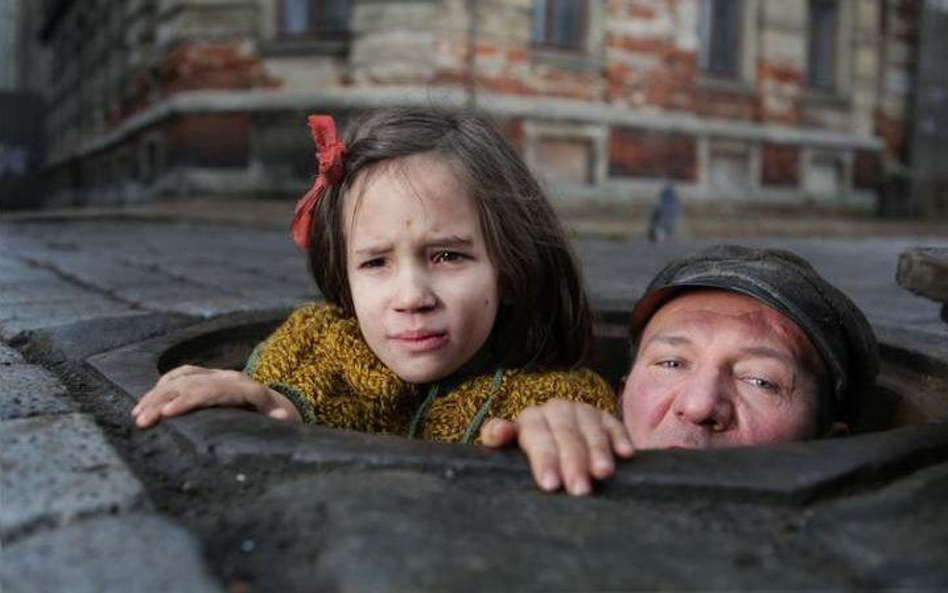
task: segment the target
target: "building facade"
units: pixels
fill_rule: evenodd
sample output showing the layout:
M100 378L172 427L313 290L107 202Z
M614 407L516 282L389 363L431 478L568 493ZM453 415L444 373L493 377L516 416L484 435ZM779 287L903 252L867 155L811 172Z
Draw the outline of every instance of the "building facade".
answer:
M48 0L30 5L40 13L38 35L51 61L45 91L48 200L53 204L125 202L169 195L250 193L259 196L298 195L315 171L305 114L326 111L345 121L360 111L390 105L417 104L479 109L494 119L557 198L651 199L665 178L674 181L685 200L809 204L872 209L884 197L897 210L904 193L890 191L906 167L911 124L918 24L924 3L919 0Z

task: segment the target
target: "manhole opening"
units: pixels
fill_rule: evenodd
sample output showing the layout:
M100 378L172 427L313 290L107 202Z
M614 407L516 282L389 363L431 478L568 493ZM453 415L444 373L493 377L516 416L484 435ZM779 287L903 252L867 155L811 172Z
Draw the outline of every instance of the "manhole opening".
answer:
M881 346L882 366L875 390L867 400L852 427L853 433L864 433L922 424L948 418L948 362L883 342ZM241 369L255 346L269 335L285 319L285 313L266 320L243 323L237 321L232 325L211 331L173 345L162 353L158 361L158 370L162 373L184 363L219 368ZM592 365L617 391L628 369L630 358L630 346L627 334L629 313L624 311L600 311L595 329L596 341Z

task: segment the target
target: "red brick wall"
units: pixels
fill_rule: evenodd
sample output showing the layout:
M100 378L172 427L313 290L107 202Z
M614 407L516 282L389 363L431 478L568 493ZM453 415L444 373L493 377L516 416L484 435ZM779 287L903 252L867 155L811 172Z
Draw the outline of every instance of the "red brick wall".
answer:
M787 145L769 144L762 144L761 149L761 183L765 185L795 187L799 185L800 175L800 152L799 147Z
M790 65L761 62L757 66L759 117L761 121L792 125L800 125L802 117L802 107L801 102L804 84L803 79L803 73L797 68Z
M242 167L248 164L249 154L250 115L245 114L212 114L179 116L171 120L164 130L166 162L168 166L183 165L205 167Z
M179 46L166 55L159 68L159 80L162 91L169 94L181 91L203 89L244 89L277 86L278 82L266 76L258 56L248 50L241 43L191 43Z
M697 155L695 138L686 135L629 128L613 128L609 140L609 176L632 177L659 177L664 176L678 180L695 180L697 171Z
M607 100L636 106L649 105L675 110L694 111L696 100L694 85L697 62L695 53L678 49L672 43L659 40L639 39L631 36L609 35L606 40L607 51L615 55L656 61L656 67L648 69L632 67L621 60L613 60L606 64L605 71Z

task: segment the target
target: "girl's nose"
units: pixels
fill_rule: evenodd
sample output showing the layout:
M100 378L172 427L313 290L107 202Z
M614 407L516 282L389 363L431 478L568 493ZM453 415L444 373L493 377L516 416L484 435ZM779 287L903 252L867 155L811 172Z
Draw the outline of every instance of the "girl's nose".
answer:
M393 306L396 311L403 312L415 312L427 310L433 308L436 302L436 298L429 284L427 276L424 272L413 268L401 270L396 280L397 283Z
M690 375L679 392L674 403L676 415L680 420L719 432L728 429L734 420L734 407L732 397L725 373L717 370L703 370Z

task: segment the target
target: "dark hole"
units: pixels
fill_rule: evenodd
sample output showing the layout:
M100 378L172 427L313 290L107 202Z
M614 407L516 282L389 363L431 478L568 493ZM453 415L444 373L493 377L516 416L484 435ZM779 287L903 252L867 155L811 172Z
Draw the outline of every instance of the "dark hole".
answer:
M867 399L851 428L855 434L926 423L948 417L948 373L945 369L946 363L921 353L883 344L881 346L882 366L875 390ZM161 373L183 364L194 364L217 368L242 369L254 347L271 333L285 318L287 312L267 320L229 326L177 344L163 353L157 362ZM617 393L621 391L623 378L628 371L630 356L630 343L627 334L630 316L627 311L600 311L597 316L595 352L592 365L609 383Z

